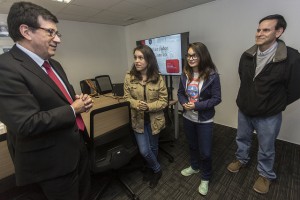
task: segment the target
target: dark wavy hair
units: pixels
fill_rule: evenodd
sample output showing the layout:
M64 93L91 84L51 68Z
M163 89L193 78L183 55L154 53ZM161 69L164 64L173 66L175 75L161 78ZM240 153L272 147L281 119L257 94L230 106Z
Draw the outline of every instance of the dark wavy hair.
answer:
M10 37L12 38L14 42L22 40L24 38L20 32L19 29L20 25L24 24L28 26L33 28L37 28L41 26L38 22L38 17L40 16L45 20L49 21L53 21L54 23L58 23L58 19L51 12L44 8L35 4L28 2L16 2L11 6L7 19L7 23Z
M189 44L188 49L193 49L195 53L200 60L198 67L197 65L199 72L199 76L198 78L202 77L205 79L207 79L209 75L212 71L217 71L217 69L211 58L210 54L207 48L203 43L199 42L197 42ZM193 70L188 63L187 59L185 59L185 61L184 72L187 74L189 81L192 81L193 77Z
M159 80L159 70L158 65L155 54L154 53L150 47L146 45L140 45L133 49L133 53L134 55L135 51L139 51L143 54L144 58L147 63L147 79L155 83ZM141 80L142 80L142 77L140 72L136 70L135 65L133 62L132 68L130 72L130 75L134 76L136 79Z

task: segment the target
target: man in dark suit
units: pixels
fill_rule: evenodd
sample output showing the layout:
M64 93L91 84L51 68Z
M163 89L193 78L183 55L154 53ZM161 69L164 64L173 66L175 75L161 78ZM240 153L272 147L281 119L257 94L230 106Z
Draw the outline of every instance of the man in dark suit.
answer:
M10 51L0 56L0 119L7 127L7 140L9 149L15 168L16 181L17 185L24 185L36 183L40 186L48 199L74 200L79 199L86 199L89 191L90 181L87 150L83 139L86 135L83 122L80 113L88 111L93 105L92 99L86 94L77 95L69 82L63 69L59 63L50 58L54 55L61 36L57 29L58 19L47 10L37 5L27 2L18 2L13 4L8 15L7 22L10 36L16 43Z

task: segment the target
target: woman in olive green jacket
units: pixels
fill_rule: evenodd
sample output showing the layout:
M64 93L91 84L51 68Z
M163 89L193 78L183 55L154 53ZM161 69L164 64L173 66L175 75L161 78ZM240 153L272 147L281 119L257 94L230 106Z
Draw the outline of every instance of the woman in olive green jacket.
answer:
M134 62L131 71L126 74L124 84L124 96L126 100L130 102L131 106L132 123L132 127L135 133L135 137L141 154L147 162L147 169L143 178L144 181L150 181L149 185L151 189L155 187L162 175L162 173L159 162L157 161L159 132L165 127L165 120L163 110L167 105L167 90L163 79L159 72L157 61L152 49L146 45L142 45L135 48L133 52L134 54Z

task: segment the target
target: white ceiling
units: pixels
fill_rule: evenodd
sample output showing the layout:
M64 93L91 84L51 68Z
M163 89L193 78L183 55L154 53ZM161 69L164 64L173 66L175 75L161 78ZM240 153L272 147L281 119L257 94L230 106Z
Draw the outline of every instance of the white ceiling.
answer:
M49 0L25 0L39 5L46 8L58 17L58 19L76 21L96 23L102 24L119 25L124 26L160 16L174 12L210 2L215 0L73 0L68 4L60 3ZM19 0L0 0L0 14L8 14L10 6L15 2L21 1Z

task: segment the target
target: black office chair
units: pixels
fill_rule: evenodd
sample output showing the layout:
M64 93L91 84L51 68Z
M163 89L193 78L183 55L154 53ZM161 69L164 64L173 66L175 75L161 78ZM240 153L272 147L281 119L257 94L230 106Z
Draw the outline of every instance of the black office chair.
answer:
M99 173L101 172L110 173L110 180L106 182L102 189L96 194L94 199L99 199L105 190L113 180L116 180L129 192L132 199L138 199L138 197L126 183L121 178L121 167L126 166L132 158L138 154L138 148L134 138L134 134L131 125L131 120L130 103L128 102L119 103L91 111L90 116L90 133L91 143L89 144L89 148L91 163L91 171L94 173ZM114 121L111 121L113 116Z
M113 90L113 88L111 80L109 75L100 75L102 76L97 76L95 77L96 83L97 89L98 87L98 91L100 94L104 94L111 93Z
M83 94L88 94L92 96L94 96L98 95L98 90L97 88L95 79L87 79L80 81L80 84L81 90Z

